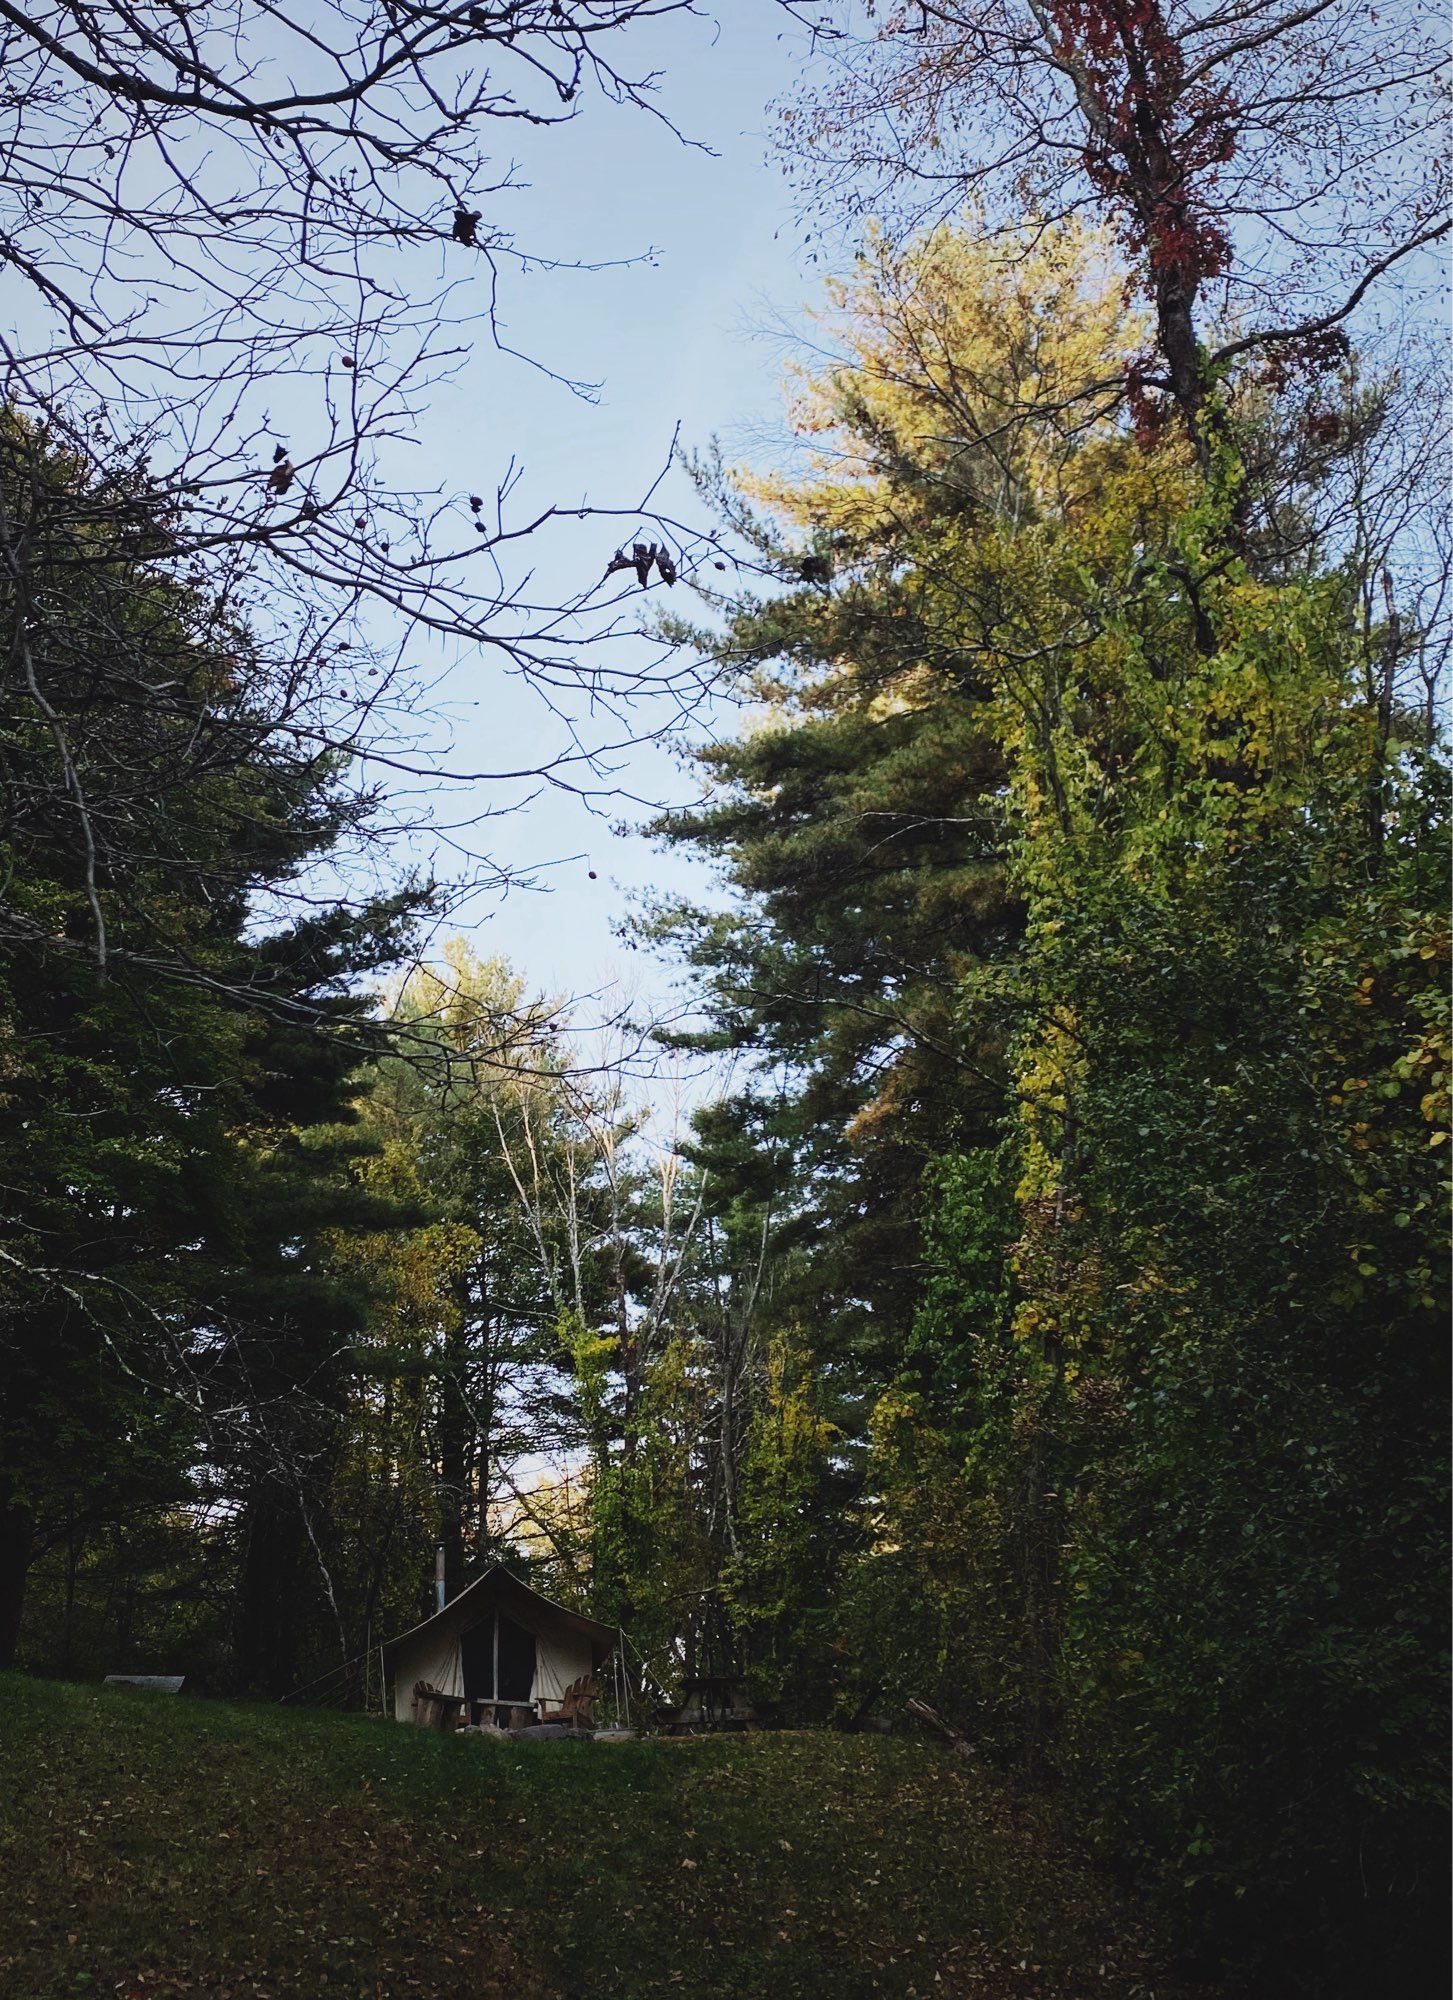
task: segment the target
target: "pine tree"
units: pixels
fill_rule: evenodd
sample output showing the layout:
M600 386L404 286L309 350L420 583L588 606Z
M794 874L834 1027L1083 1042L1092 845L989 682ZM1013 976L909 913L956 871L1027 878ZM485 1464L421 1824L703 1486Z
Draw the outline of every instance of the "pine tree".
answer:
M201 580L176 575L161 530L86 487L69 461L10 413L0 426L9 556L4 582L24 645L4 686L0 741L7 777L5 956L0 988L6 1175L0 1334L0 1659L13 1654L29 1567L54 1542L197 1500L198 1466L225 1438L260 1437L259 1412L317 1395L319 1350L352 1313L319 1284L315 1232L347 1186L304 1132L346 1118L352 1068L375 1039L358 981L400 950L417 893L289 916L286 898L308 868L341 849L368 809L303 735L261 723L247 690L272 672L266 651Z

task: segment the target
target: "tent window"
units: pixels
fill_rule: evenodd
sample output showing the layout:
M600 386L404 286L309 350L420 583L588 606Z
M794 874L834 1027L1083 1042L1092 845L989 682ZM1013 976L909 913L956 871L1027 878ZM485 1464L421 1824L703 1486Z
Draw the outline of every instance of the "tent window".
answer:
M495 1700L524 1704L530 1700L536 1671L536 1645L534 1636L505 1614L497 1612L461 1634L461 1663L465 1698L470 1701Z

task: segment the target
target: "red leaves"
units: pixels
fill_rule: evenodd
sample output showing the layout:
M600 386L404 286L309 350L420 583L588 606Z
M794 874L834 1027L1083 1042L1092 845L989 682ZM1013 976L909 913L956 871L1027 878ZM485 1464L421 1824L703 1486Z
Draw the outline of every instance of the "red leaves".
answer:
M1174 278L1191 297L1201 280L1227 269L1231 255L1230 239L1212 214L1208 198L1219 168L1235 156L1238 107L1228 90L1186 83L1187 67L1180 43L1167 27L1158 0L1049 0L1048 12L1057 32L1057 52L1073 81L1091 131L1082 159L1092 184L1122 211L1122 234L1128 248L1147 257L1153 273Z
M1334 327L1315 333L1271 343L1259 371L1261 382L1278 394L1299 376L1313 377L1340 367L1351 352L1349 337L1341 327Z
M1136 442L1144 451L1154 450L1163 439L1170 424L1172 405L1164 398L1153 391L1147 381L1147 370L1154 360L1143 357L1131 363L1126 376L1127 403Z

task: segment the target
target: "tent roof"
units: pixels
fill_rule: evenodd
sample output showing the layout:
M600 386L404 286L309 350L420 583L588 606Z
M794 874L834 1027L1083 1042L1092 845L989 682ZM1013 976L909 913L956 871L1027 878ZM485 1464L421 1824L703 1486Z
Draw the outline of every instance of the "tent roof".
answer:
M446 1627L471 1606L481 1614L489 1603L497 1601L507 1608L512 1604L518 1609L573 1632L589 1641L598 1666L613 1650L618 1636L617 1630L560 1605L532 1589L501 1564L496 1562L431 1617L385 1643L381 1649L387 1660L407 1641L436 1627Z

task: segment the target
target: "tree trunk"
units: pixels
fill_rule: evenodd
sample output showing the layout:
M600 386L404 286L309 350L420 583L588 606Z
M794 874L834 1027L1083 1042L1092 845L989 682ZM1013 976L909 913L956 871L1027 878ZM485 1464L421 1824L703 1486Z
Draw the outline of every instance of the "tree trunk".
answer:
M1203 466L1208 462L1206 441L1201 420L1205 389L1194 319L1194 295L1179 267L1156 273L1157 340L1167 363L1174 397L1182 413L1199 461Z
M1064 1536L1064 1423L1066 1354L1059 1324L1044 1340L1042 1351L1049 1377L1039 1401L1027 1458L1023 1507L1023 1658L1027 1763L1035 1770L1052 1721L1054 1665L1061 1638L1059 1552ZM1049 1226L1049 1266L1039 1287L1057 1321L1064 1310L1072 1259L1068 1236L1071 1192L1077 1175L1077 1120L1073 1110L1066 1111L1059 1174Z
M467 1335L450 1335L445 1348L445 1364L439 1376L437 1434L438 1470L438 1539L443 1544L446 1599L452 1599L462 1589L465 1564L465 1513L468 1502L468 1486L475 1445L475 1420L469 1404L467 1374L470 1356Z
M1392 730L1396 672L1402 641L1401 622L1396 608L1390 574L1384 569L1381 581L1387 616L1385 637L1375 685L1376 713L1376 737L1374 757L1369 782L1366 814L1368 834L1374 866L1380 863L1384 845L1388 782L1388 752Z
M18 1500L12 1500L0 1509L0 1670L13 1666L18 1645L25 1587L34 1544L34 1522L30 1509Z
M248 1499L245 1517L245 1541L238 1594L234 1648L241 1682L250 1690L279 1698L297 1683L299 1628L304 1615L304 1535L295 1494L284 1477L265 1474L258 1479Z
M78 1565L82 1538L75 1521L75 1503L73 1493L68 1500L62 1670L68 1679L71 1671L74 1637L74 1619Z

